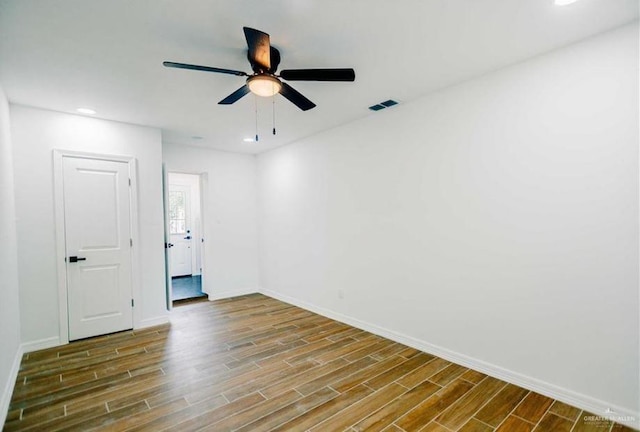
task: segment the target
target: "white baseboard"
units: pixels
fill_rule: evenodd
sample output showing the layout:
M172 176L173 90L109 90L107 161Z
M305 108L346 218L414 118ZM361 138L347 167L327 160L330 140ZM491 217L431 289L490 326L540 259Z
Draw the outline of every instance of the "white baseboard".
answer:
M15 384L20 367L22 357L24 352L21 344L17 350L14 359L5 387L0 398L0 425L4 425L8 411Z
M59 336L51 337L29 342L22 343L21 346L23 352L26 353L54 347L62 345L61 341Z
M169 316L167 315L164 315L152 318L148 318L140 321L136 327L134 327L134 331L136 329L140 329L149 327L156 326L169 323Z
M640 413L626 408L617 406L568 389L515 372L490 363L485 362L409 336L327 309L306 302L271 290L263 289L259 291L268 296L358 328L419 350L442 358L446 360L483 373L496 378L557 400L636 429L640 430Z
M218 291L208 294L210 301L223 299L252 294L260 292L260 290L256 288L247 288L245 289L239 289L222 291Z

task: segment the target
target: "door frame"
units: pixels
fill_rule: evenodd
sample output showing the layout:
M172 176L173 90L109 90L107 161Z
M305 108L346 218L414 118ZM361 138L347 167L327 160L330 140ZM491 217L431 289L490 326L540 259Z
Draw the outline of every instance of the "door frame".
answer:
M131 275L132 297L134 301L133 314L133 329L138 328L141 318L141 308L136 306L141 304L140 276L139 229L137 183L137 160L131 156L104 154L58 149L53 149L53 156L55 230L57 280L59 305L59 344L69 344L68 303L66 253L66 235L64 223L64 200L63 159L66 157L127 163L131 185L129 189L130 209L129 221L130 225L130 233L133 245L131 249Z
M168 214L169 210L168 193L169 193L168 182L168 173L165 162L162 165L162 185L163 207L163 232L164 242L165 284L165 293L166 311L172 311L172 292L171 273L170 250L169 243L170 245L169 222L169 218Z
M201 272L201 288L204 293L210 295L208 284L207 270L205 262L206 250L206 230L205 226L206 210L206 205L205 198L208 192L208 173L205 171L195 172L191 171L175 170L169 168L163 163L163 191L164 207L165 245L170 239L169 229L168 204L169 180L169 174L184 174L197 176L199 179L199 193L200 221L201 219L199 236L200 248ZM169 251L165 246L165 258L166 266L165 270L166 302L168 311L173 310L173 293L171 275Z

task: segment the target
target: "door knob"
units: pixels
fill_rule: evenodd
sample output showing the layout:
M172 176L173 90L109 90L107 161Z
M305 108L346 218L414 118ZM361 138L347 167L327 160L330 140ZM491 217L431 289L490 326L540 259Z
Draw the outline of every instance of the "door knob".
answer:
M184 239L190 240L192 238L189 234L188 236L184 237Z
M74 263L79 261L83 261L87 259L85 257L69 256L69 261L70 263Z

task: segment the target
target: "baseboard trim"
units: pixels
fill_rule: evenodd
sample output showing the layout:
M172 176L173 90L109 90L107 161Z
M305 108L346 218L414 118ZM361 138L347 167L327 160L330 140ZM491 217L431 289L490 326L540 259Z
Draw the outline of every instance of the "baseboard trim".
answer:
M61 341L59 336L51 337L29 342L22 343L21 347L23 351L23 353L27 353L44 349L46 349L62 345Z
M241 289L229 290L217 292L212 293L208 295L210 301L225 299L235 297L252 294L259 293L261 290L254 288L247 288L245 289Z
M263 289L259 291L265 295L302 308L318 314L403 344L419 350L442 358L446 360L477 371L557 400L636 429L640 431L640 413L623 407L613 405L580 393L503 368L499 366L476 359L401 333L378 326L307 302L299 299L270 290Z
M157 317L144 319L140 321L136 327L134 327L134 331L136 329L141 329L165 324L169 323L169 316L167 315L163 315Z
M19 372L22 357L24 353L22 345L19 345L17 349L11 369L4 389L0 401L0 425L4 425L8 412L17 377Z

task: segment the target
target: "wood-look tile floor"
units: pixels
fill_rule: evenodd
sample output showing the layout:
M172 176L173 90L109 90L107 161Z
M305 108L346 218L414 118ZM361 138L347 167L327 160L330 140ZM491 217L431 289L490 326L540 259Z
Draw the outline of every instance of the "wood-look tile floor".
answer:
M189 304L172 310L170 325L98 337L24 355L4 430L57 431L233 431L417 431L438 432L461 431L497 431L501 432L540 431L566 432L625 430L621 425L585 421L586 412L433 356L270 298L257 294L219 301Z

